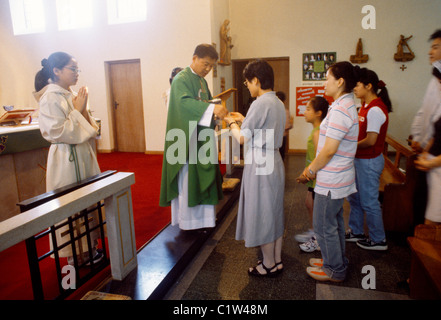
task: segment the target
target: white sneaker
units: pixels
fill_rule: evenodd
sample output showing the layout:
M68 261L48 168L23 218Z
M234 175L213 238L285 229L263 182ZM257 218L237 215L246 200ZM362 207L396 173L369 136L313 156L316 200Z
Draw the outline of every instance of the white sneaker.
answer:
M295 237L294 237L297 242L299 242L303 243L309 241L314 235L314 231L312 229L308 229L310 230L304 232L300 234L295 235Z
M306 242L299 245L300 249L305 252L309 252L308 253L316 251L320 251L320 248L316 239L315 236L313 236Z

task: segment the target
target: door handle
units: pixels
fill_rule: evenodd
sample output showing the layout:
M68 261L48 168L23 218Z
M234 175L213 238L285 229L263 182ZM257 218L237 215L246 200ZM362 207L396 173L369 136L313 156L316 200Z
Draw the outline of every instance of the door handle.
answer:
M114 109L116 110L119 105L120 104L116 101L114 101Z

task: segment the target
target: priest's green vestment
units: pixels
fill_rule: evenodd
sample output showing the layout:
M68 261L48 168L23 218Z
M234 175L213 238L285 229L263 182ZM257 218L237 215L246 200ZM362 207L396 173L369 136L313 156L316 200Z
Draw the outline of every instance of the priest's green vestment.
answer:
M178 197L178 174L182 167L188 164L188 207L195 207L199 205L216 205L223 196L222 189L222 178L219 168L214 129L215 123L213 118L209 127L204 127L197 124L209 106L212 98L205 79L192 72L191 68L187 67L175 77L171 87L166 132L162 172L160 200L160 206L170 206L172 200ZM200 155L209 157L209 161Z

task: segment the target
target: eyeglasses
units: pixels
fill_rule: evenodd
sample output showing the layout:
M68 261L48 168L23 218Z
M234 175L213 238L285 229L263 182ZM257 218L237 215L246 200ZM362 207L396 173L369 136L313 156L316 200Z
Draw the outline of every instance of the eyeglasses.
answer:
M242 83L247 87L248 83L248 80L246 80Z
M74 72L75 73L79 73L82 71L77 68L73 67L63 67L70 70Z

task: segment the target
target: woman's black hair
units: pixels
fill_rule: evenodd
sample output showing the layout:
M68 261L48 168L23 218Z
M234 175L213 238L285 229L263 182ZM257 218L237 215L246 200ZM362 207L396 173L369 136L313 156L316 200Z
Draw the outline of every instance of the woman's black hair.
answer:
M324 97L320 96L316 96L312 98L311 97L310 103L315 112L321 111L322 112L321 116L321 120L323 120L326 116L328 112L329 107L329 103L328 102Z
M343 92L346 93L350 93L356 85L357 83L357 79L354 67L350 62L346 61L342 61L334 64L330 66L329 70L334 77L334 78L338 80L338 79L343 78L344 79L345 87L343 88Z
M372 84L372 91L379 97L388 108L388 112L392 112L392 106L385 83L382 81L380 81L378 75L373 71L369 69L365 68L359 69L358 67L357 71L358 75L358 81L365 85Z
M438 68L433 68L432 74L438 79L441 80L441 74L440 70L436 69Z
M171 75L169 79L170 85L171 85L174 78L179 72L183 70L184 69L180 67L176 67L172 70Z
M273 90L274 86L274 73L272 67L265 60L260 59L247 63L243 71L243 76L249 81L256 77L259 81L263 90L269 89Z
M42 69L36 74L35 79L34 85L37 92L43 88L49 83L49 79L55 82L55 75L53 71L54 67L55 68L61 69L68 65L73 57L65 52L56 52L52 54L47 58L41 61Z
M277 91L276 94L277 97L283 102L285 102L286 98L286 97L285 93L281 91Z

